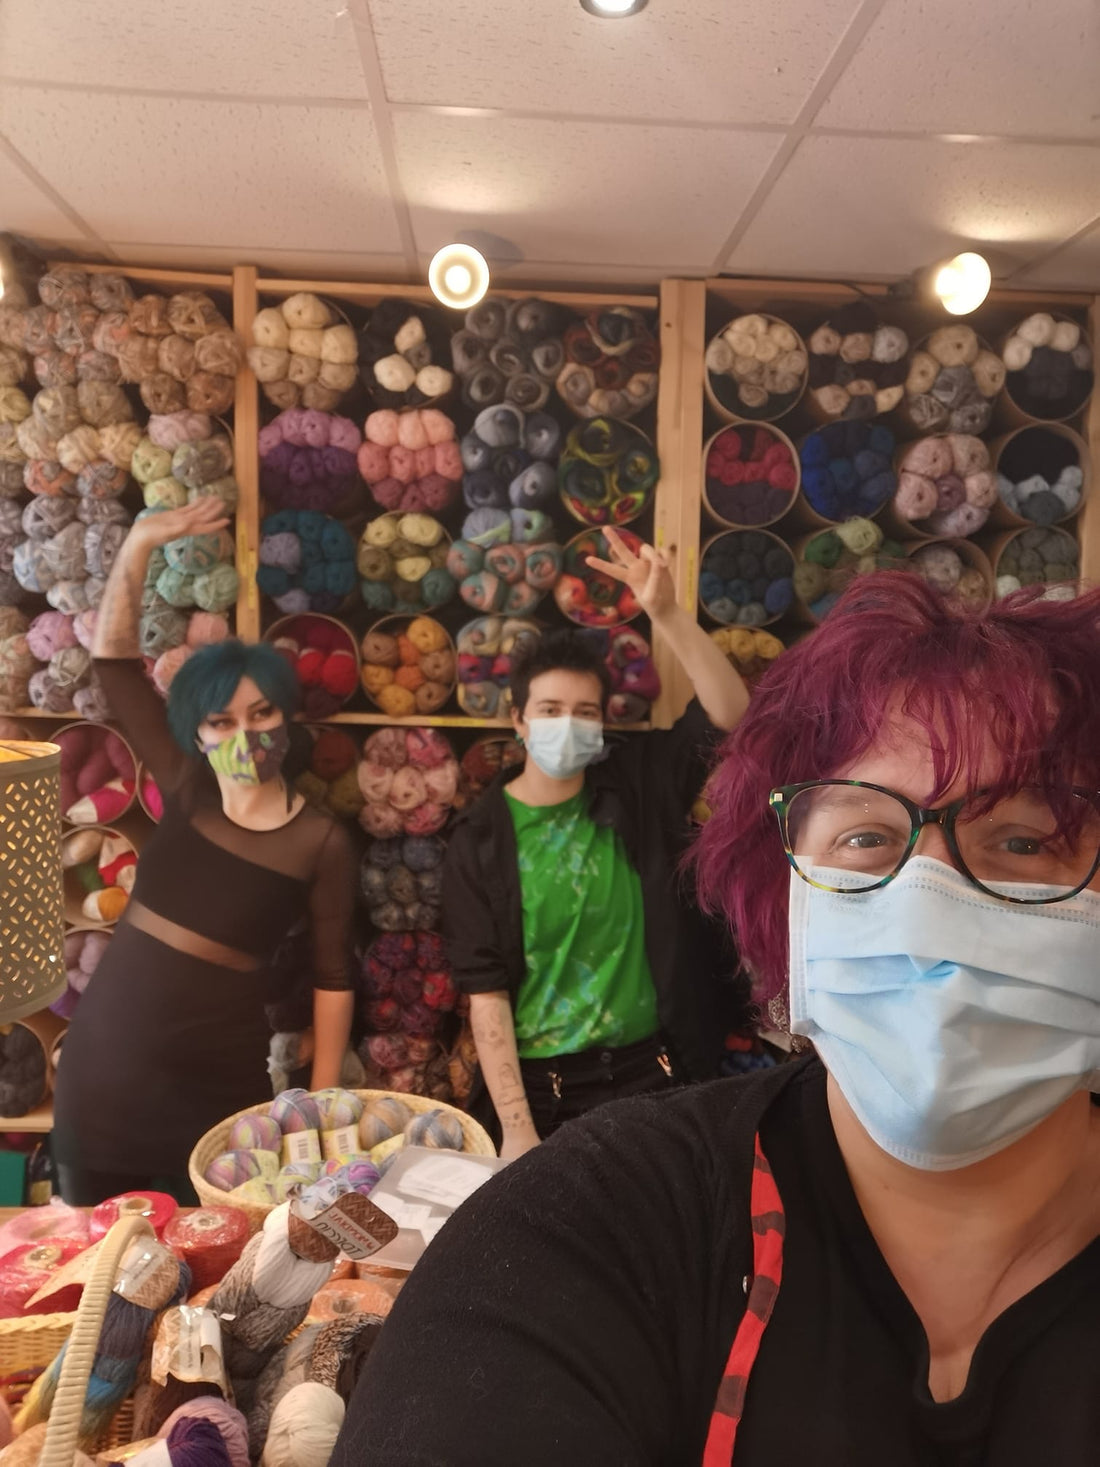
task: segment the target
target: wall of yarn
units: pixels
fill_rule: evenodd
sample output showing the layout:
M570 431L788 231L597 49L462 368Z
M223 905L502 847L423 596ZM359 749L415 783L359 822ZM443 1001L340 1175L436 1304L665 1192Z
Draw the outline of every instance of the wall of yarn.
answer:
M749 680L761 675L777 654L827 615L854 577L882 569L915 571L961 607L978 607L1023 585L1044 585L1048 596L1071 596L1079 573L1076 519L1089 491L1090 462L1080 417L1094 383L1084 312L1022 312L1019 305L994 300L963 321L949 321L923 302L824 286L810 297L784 298L783 287L739 293L733 283L707 296L698 603L700 621Z
M243 345L227 321L228 306L199 291L140 295L124 276L65 265L49 271L38 282L39 304L21 308L0 304L0 611L17 606L27 625L6 614L0 625L0 708L27 707L102 721L109 713L93 672L90 654L96 611L115 557L136 515L180 507L200 495L219 495L231 511L237 501L232 433L218 416L231 411ZM141 641L151 675L162 693L190 648L225 635L238 588L231 535L174 542L153 558L144 597Z

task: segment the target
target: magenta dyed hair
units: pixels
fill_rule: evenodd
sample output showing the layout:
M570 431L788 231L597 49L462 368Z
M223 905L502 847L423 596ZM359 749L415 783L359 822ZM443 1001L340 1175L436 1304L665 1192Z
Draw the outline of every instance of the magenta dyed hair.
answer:
M736 935L762 1001L782 991L787 978L789 867L768 796L773 787L839 774L874 746L890 713L913 720L912 738L932 751L936 785L925 801L935 803L961 778L972 790L993 746L1001 760L995 790L1003 794L1029 785L1055 790L1076 784L1100 791L1100 590L1067 602L1042 601L1034 590L1018 593L979 613L958 613L918 576L898 571L858 577L820 628L777 660L757 685L744 720L726 741L706 795L713 813L691 852L701 902L709 912L724 915Z

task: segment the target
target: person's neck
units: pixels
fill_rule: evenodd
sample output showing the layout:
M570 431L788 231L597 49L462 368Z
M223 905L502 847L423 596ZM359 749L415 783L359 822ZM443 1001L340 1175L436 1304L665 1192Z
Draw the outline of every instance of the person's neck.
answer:
M508 793L525 805L536 807L553 806L566 802L580 792L584 785L584 771L565 779L556 779L544 773L528 753L522 772L507 784Z
M898 1162L870 1140L830 1075L827 1099L835 1134L861 1210L890 1269L924 1325L930 1352L929 1388L935 1400L952 1399L964 1389L973 1349L992 1320L1071 1260L1100 1233L1100 1122L1085 1091L1073 1096L1021 1139L979 1163L946 1172L921 1171Z
M288 801L288 788L281 776L256 785L245 784L217 776L223 811L230 820L243 827L259 831L274 829L284 824L300 806L302 797L295 792Z

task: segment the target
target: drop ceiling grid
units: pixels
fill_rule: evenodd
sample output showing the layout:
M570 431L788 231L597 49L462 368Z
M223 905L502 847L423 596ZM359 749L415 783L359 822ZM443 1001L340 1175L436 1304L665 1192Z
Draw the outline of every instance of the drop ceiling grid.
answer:
M504 251L498 272L512 278L622 281L727 270L822 276L841 270L881 278L904 272L895 231L867 234L839 267L831 222L822 252L811 205L792 213L793 185L830 139L889 157L905 141L939 154L946 128L956 128L990 165L1012 208L1045 172L1075 189L1072 207L1048 197L1041 228L1024 219L1026 238L993 258L997 275L1014 283L1077 286L1100 281L1100 206L1086 175L1100 160L1100 114L1090 114L1098 27L1091 0L1003 1L996 7L958 7L954 0L814 0L656 0L631 23L597 22L567 0L551 29L545 0L448 0L223 0L87 0L3 0L0 4L0 195L8 207L0 225L119 259L257 259L273 268L418 276L438 242L479 225L522 235L519 260ZM133 200L135 177L112 153L163 147L186 194L200 195L199 170L182 167L180 138L217 151L218 119L231 118L241 166L216 159L217 186L205 211ZM84 142L79 167L66 170L56 141L43 147L59 117L82 118L108 157ZM932 218L905 245L985 243L958 223ZM905 178L882 181L867 208L883 217L904 202ZM797 241L771 244L795 218ZM1025 156L1038 143L1047 162ZM820 194L844 182L820 179Z

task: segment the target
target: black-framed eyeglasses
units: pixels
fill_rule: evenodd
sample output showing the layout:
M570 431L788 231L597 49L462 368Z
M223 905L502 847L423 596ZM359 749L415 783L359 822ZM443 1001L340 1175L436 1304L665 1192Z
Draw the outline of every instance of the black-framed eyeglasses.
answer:
M951 856L961 873L977 887L1004 902L1037 906L1063 901L1085 889L1100 867L1100 793L1076 788L1053 793L1030 787L996 799L983 790L937 808L922 807L889 788L857 780L816 780L775 788L768 800L776 814L788 860L801 879L828 892L861 893L884 887L899 874L915 849L921 831L928 825L940 826ZM1035 893L1003 890L1005 886L1036 888ZM844 872L843 884L831 884L828 876Z

